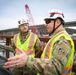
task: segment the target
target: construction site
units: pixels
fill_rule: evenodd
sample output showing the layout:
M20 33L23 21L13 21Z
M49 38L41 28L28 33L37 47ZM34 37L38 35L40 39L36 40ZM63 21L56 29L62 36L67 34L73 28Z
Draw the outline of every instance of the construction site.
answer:
M11 43L11 41L15 34L17 34L19 32L19 28L12 28L10 29L0 30L0 39L4 41L2 41L0 42L1 46L0 44L0 55L5 58L9 58L11 56L10 53L12 53L10 45ZM50 38L46 28L45 28L44 24L40 25L35 25L33 17L30 10L29 6L26 4L25 7L26 13L28 18L31 25L29 28L31 32L32 32L38 35L39 38L42 43L42 49L44 49L45 45L49 40ZM76 29L68 28L70 27L74 27L76 25L76 21L72 21L70 22L66 22L64 28L65 26L66 31L69 33L72 38L74 42L75 48L75 59L74 60L73 67L72 71L76 73ZM1 68L0 70L3 72L4 72ZM13 75L9 73L8 75ZM2 75L4 74L0 74L1 75ZM5 74L7 75L7 73ZM4 44L1 44L2 43Z

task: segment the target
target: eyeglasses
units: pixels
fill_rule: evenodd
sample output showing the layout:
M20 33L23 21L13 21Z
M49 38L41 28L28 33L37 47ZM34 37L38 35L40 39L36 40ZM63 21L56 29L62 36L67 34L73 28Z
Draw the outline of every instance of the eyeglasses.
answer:
M45 20L45 23L48 24L53 20L48 19L50 20Z

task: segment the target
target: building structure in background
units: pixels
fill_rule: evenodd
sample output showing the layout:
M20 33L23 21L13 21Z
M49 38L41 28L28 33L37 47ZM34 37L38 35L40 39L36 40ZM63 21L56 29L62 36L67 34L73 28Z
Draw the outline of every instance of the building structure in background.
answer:
M66 22L65 27L65 28L67 31L72 37L76 38L76 29L68 28L71 27L75 27L76 25L76 21L72 21L74 22ZM37 35L40 37L41 37L49 35L44 25L45 24L40 24L42 25L36 25L33 27L37 29L39 34ZM0 33L0 35L14 35L19 32L19 29L17 28L13 28L11 29L1 30ZM30 30L31 30L33 26L30 26Z

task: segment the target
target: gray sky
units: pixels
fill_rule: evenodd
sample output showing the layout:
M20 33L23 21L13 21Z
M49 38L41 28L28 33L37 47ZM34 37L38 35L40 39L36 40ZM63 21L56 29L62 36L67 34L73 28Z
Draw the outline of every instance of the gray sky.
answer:
M0 30L2 30L12 28L18 27L17 21L21 18L19 17L27 17L26 10L25 11L25 6L27 3L29 7L32 15L34 19L35 24L42 24L45 22L43 20L47 12L52 9L57 9L61 10L64 14L65 18L65 21L76 21L76 0L0 0Z

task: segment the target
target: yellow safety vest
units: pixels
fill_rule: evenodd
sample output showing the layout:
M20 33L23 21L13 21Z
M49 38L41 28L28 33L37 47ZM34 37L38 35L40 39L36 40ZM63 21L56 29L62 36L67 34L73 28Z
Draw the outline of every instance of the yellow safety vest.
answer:
M20 33L16 34L14 37L14 41L16 48L19 48L26 52L26 54L32 57L36 56L35 55L35 51L34 46L36 42L37 36L38 35L34 35L36 34L30 32L30 34L26 41L25 41L22 45L19 37L20 35Z
M65 39L70 41L72 48L71 49L71 53L67 63L65 67L65 69L63 73L60 75L72 75L72 68L74 55L74 45L73 41L70 37L66 31L63 31L59 32L53 36L52 37L48 42L45 47L44 50L43 54L42 54L41 58L47 58L52 59L52 52L54 44L54 43L62 37L66 38Z

